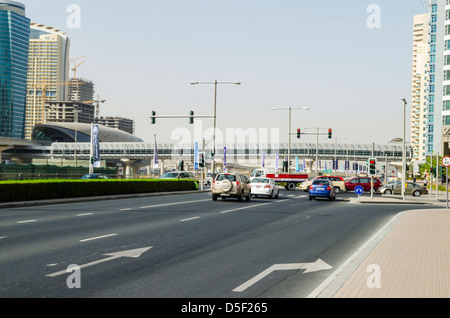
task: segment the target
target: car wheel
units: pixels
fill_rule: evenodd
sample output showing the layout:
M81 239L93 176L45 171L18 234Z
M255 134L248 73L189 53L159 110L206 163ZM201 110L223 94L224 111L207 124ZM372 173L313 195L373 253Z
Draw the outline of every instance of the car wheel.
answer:
M272 190L269 196L270 199L274 198L273 197L273 190Z
M419 190L415 190L413 193L413 196L418 197L422 194L421 193Z
M217 201L217 195L213 194L212 196L212 200L215 201Z
M279 190L277 190L277 192L275 196L275 198L278 198L279 196Z
M336 187L335 189L336 193L339 193L340 191L340 187Z
M243 192L240 192L239 196L238 197L238 201L242 201L244 196L243 197Z
M246 201L250 201L251 199L251 192L249 192L247 198L246 196Z
M386 190L385 190L384 194L388 194L388 195L392 194L392 191L388 189Z
M295 190L296 186L296 184L294 183L288 183L287 187L288 188L286 189L291 191Z

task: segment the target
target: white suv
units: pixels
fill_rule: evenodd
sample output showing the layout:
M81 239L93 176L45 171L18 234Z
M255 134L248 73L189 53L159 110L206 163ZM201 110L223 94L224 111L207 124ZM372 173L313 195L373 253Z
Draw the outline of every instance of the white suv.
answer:
M251 193L250 180L245 176L240 174L230 173L219 173L213 182L211 190L212 192L212 200L216 201L218 197L225 199L231 197L236 198L241 202L245 196L247 201L250 201Z

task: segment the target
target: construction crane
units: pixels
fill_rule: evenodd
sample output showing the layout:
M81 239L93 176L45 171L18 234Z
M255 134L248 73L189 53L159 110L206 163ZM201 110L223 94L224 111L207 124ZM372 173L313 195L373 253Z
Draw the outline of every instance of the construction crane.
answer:
M77 79L76 74L77 68L82 65L85 61L83 61L81 62L72 68L73 74L73 78L76 79Z
M70 62L74 62L74 67L71 69L74 73L73 78L76 78L76 71L79 66L85 62L86 61L81 61L80 63L76 65L76 62L73 61L75 61L85 57L86 56L82 56L80 57L74 58L70 60Z
M99 96L97 96L97 100L84 101L81 103L91 104L95 104L96 111L95 109L96 114L96 118L100 118L100 103L103 103L107 101L105 100L101 100L100 101Z

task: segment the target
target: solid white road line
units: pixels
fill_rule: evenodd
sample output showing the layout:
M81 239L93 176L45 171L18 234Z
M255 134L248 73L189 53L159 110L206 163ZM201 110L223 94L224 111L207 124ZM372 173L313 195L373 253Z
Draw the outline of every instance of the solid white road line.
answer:
M255 205L248 206L240 208L232 209L219 212L220 213L227 213L236 211L241 210L247 209L255 207L257 207L270 204L273 202L269 202L271 203L266 203Z
M90 213L85 213L75 215L77 216L81 216L92 215L93 214L91 211Z
M210 201L210 199L205 199L201 200L188 201L180 202L170 203L154 205L139 207L142 209L158 207L164 206L177 205L191 203L207 201Z
M116 233L112 233L114 234L110 234L94 237L80 240L80 242L84 242L98 239L109 237L117 235Z
M197 217L193 217L185 219L180 220L180 222L188 221L191 220L195 219L199 219L201 217L195 216Z
M33 219L31 220L26 220L16 222L19 224L26 223L35 222L38 220Z

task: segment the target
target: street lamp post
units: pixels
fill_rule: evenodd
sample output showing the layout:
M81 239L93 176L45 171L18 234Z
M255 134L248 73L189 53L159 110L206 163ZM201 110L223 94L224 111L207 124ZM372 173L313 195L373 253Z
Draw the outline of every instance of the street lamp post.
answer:
M216 80L213 82L191 82L191 85L206 84L214 84L214 96L213 117L213 133L212 140L213 144L212 148L212 152L211 157L212 155L211 173L214 174L215 166L214 158L216 150L215 148L216 130L217 99L217 85L220 84L228 84L241 85L241 82L219 82Z
M406 107L407 103L405 98L402 99L403 103L403 140L402 161L402 185L401 192L403 200L406 200L405 195L406 175L406 130Z
M274 107L269 109L273 111L276 110L288 110L289 114L288 119L288 160L287 164L288 170L287 169L288 175L290 172L290 167L291 147L291 134L294 132L291 132L291 114L292 110L309 110L309 107L297 108L293 107L285 108L276 108Z
M75 166L77 166L77 144L78 126L78 116L81 111L82 113L82 111L78 109L74 109L73 112L74 112L75 130L74 147L74 156Z

